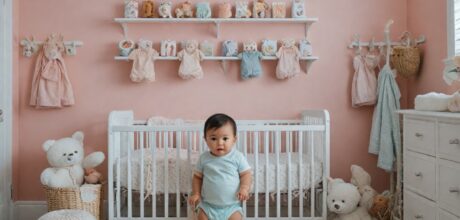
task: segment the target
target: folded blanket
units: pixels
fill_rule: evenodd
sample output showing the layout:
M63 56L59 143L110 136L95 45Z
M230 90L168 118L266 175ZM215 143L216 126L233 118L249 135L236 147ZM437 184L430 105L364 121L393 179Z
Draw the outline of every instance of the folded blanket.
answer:
M147 125L151 126L152 125L180 125L184 124L184 120L179 118L175 119L171 119L160 116L154 116L150 118L149 118L147 122Z
M426 111L448 111L448 105L450 98L451 100L452 95L448 95L441 93L432 92L425 94L421 95L417 95L415 99L415 110Z

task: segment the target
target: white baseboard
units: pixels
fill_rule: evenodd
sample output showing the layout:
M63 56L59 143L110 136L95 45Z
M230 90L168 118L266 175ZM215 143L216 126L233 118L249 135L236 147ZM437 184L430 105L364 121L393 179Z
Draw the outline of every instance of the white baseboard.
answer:
M47 205L46 201L16 201L13 208L14 220L35 220L46 213L47 213ZM102 209L104 210L103 216L107 216L107 208ZM104 200L104 207L107 207L107 202L108 201Z
M14 216L14 220L35 220L47 212L47 205L46 201L15 201L13 210Z

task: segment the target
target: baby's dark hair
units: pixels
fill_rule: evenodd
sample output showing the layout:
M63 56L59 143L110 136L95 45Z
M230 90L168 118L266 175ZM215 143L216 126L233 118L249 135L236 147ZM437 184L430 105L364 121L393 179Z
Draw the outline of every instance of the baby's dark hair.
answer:
M228 123L233 127L233 132L236 137L237 128L236 124L233 118L225 114L219 113L218 113L209 117L206 121L204 127L204 136L206 139L206 134L208 130L213 129L217 129L223 126Z

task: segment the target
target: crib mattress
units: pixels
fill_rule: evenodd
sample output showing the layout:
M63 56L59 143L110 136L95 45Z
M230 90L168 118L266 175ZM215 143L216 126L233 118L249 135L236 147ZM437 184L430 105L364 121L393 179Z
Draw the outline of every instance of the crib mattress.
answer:
M155 192L158 194L169 192L170 193L187 193L191 192L191 183L192 171L199 157L199 152L191 152L191 157L189 162L187 149L180 149L178 156L176 148L167 149L168 159L165 160L165 149L156 149L155 155L155 166L153 163L153 159L151 151L144 150L143 166L144 178L143 184L145 190L148 194ZM253 170L253 181L252 192L256 191L255 182L255 175L258 179L257 192L276 192L278 184L280 192L288 192L288 162L287 153L279 153L279 172L277 175L276 154L269 153L268 158L268 167L266 164L266 155L262 152L258 157L257 170L255 163L255 154L247 154L248 161ZM302 154L302 179L299 178L299 171L300 167L299 160L299 153L291 153L290 176L290 186L291 190L307 189L311 187L311 159L309 155ZM131 189L137 191L141 190L141 174L142 158L140 150L133 151L130 158L131 178ZM126 156L115 162L114 168L115 172L115 182L118 178L117 173L121 173L119 177L121 186L128 188L128 157ZM315 157L314 166L314 173L313 180L315 184L320 183L322 176L322 161ZM167 175L165 175L165 162L167 163ZM268 173L268 182L265 181L267 171ZM119 161L119 172L117 167ZM155 190L153 183L155 179ZM155 172L155 178L152 177ZM301 184L298 183L301 179Z

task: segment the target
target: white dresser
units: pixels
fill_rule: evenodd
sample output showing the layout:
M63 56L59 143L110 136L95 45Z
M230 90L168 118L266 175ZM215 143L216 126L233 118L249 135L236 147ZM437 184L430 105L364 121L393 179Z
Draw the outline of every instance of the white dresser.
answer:
M403 190L404 220L460 220L460 113L432 112L428 112L409 110L400 110L399 113L403 115Z

